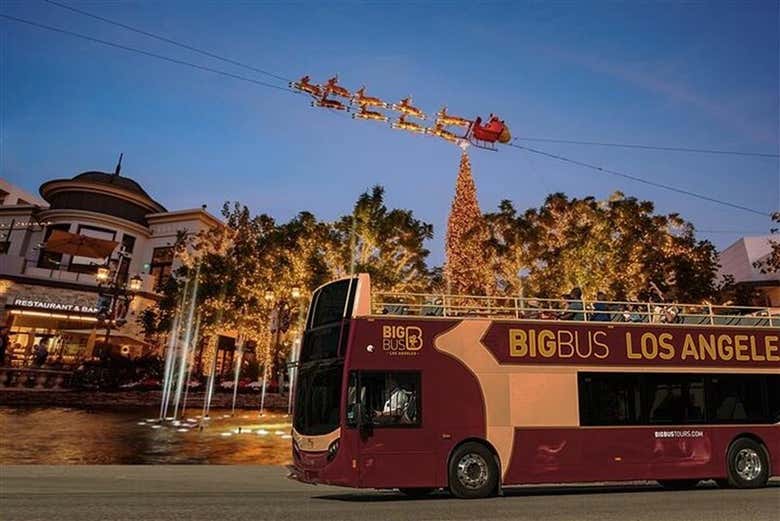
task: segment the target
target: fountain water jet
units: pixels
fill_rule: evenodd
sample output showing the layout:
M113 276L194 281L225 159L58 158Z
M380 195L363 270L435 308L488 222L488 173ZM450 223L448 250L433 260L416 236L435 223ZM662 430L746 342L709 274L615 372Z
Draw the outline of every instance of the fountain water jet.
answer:
M178 310L174 318L169 334L168 345L166 353L162 390L162 394L159 421L166 419L173 378L175 361L175 354L180 333L181 315L189 287L190 281L188 280L184 288L179 305Z
M178 370L178 374L174 399L173 417L177 419L179 411L180 403L185 387L185 376L188 375L188 370L190 363L190 344L192 340L193 324L197 302L197 296L199 285L200 265L198 265L191 291L187 304L188 309L187 312L184 339L179 350Z
M238 387L239 378L243 355L244 339L243 335L241 335L237 347L237 354L235 366L235 371L233 391L232 406L232 410L231 415L235 415L236 402Z
M171 329L166 357L160 413L160 420L179 420L179 410L185 386L184 377L189 374L190 362L190 348L193 341L193 323L197 301L199 282L200 266L197 267L194 277L189 278L185 284L180 304ZM170 414L171 402L173 400L173 410Z

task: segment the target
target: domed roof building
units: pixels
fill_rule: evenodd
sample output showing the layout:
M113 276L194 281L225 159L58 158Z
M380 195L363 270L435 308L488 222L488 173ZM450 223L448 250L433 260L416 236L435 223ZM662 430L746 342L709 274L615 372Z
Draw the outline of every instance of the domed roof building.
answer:
M165 207L151 198L148 194L136 181L119 175L96 171L88 171L79 174L70 179L58 179L45 182L40 188L40 194L49 204L51 210L83 210L107 215L144 225L148 224L146 217L148 214L163 213L167 211Z
M156 201L136 180L120 175L121 157L115 172L85 171L74 176L47 181L38 188L43 201L19 195L25 192L7 183L0 187L7 196L0 198L0 257L0 324L10 328L12 352L8 353L12 364L26 364L35 345L43 345L66 366L93 356L97 335L111 349L133 356L150 353L159 347L140 330L139 316L146 308L156 305L160 298L159 290L175 269L174 244L181 233L193 234L223 224L201 206L191 209L171 211ZM114 285L127 293L131 280L136 288L121 325L111 327L108 336L100 307L105 300L107 284ZM78 244L90 242L103 245L102 253L75 248L69 241ZM109 282L96 278L99 269L110 272Z

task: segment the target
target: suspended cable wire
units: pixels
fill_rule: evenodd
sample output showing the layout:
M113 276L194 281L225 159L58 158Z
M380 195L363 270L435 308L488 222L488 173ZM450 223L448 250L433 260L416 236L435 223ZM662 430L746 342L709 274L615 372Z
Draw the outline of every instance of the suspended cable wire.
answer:
M161 60L229 77L239 80L248 82L265 87L287 92L296 93L294 90L251 78L243 76L186 61L173 58L136 48L100 39L79 33L4 14L0 14L0 17L39 28L71 36L96 43L140 54Z
M295 90L213 68L139 49L75 32L4 14L0 14L1 18L82 39L88 41L136 53L157 59L232 78L272 89L298 94ZM515 143L508 143L509 146L593 170L628 179L637 182L729 207L764 216L771 215L769 213L683 189L641 178L636 176L561 156Z
M751 152L724 150L706 149L683 147L678 147L660 146L637 144L614 143L587 141L567 140L543 138L523 137L517 137L514 141L529 141L565 144L587 145L607 147L613 147L637 149L680 152L708 154L730 155L771 158L780 158L780 154Z
M678 188L665 184L647 180L633 175L565 157L514 143L508 143L509 146L562 161L582 167L616 176L659 188L710 202L764 216L769 216L770 212L761 211L756 209L722 200L711 197L688 190Z
M726 234L749 235L764 235L768 232L765 232L753 230L729 230L707 229L701 229L695 228L696 233L717 234Z
M113 20L79 9L75 7L52 0L44 0L48 3L94 19L120 27L130 31L168 43L203 55L262 74L287 82L293 81L290 79L233 59L218 55L212 52L197 48L160 35L156 34Z
M210 51L205 50L114 20L53 0L43 0L48 3L61 8L141 34L209 57L287 82L294 80L251 65L216 54ZM528 141L583 145L665 151L708 154L729 155L752 157L779 158L780 154L708 149L685 147L657 146L653 145L602 142L529 137L517 137L516 141Z

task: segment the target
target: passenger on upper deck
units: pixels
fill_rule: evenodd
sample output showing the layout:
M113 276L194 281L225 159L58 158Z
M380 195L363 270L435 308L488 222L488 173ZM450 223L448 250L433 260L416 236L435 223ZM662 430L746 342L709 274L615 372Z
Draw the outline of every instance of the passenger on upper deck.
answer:
M580 321L584 320L584 308L582 298L582 291L578 286L572 289L570 294L563 297L567 300L566 312L561 315L562 320L567 320Z
M607 295L602 291L597 292L597 301L593 305L594 312L590 316L590 320L595 321L612 321L612 311L611 307L607 302Z

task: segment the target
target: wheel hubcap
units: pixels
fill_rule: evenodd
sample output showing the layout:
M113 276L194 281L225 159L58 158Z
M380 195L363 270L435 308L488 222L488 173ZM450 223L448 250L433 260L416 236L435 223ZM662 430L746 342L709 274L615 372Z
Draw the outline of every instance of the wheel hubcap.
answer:
M753 481L762 473L762 464L760 456L754 449L746 448L739 451L736 456L735 461L736 472L739 477L746 481Z
M484 458L478 454L471 453L466 455L458 461L457 470L457 475L459 482L469 489L478 489L484 486L488 480L488 465Z

